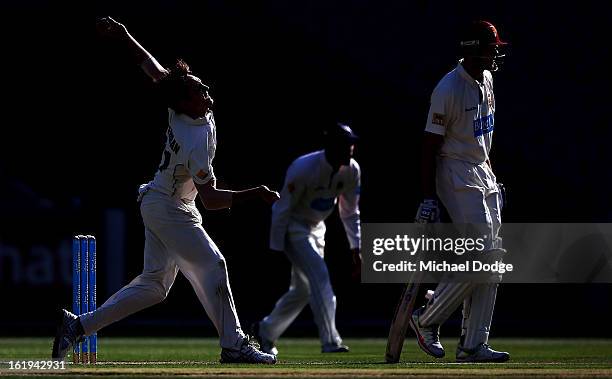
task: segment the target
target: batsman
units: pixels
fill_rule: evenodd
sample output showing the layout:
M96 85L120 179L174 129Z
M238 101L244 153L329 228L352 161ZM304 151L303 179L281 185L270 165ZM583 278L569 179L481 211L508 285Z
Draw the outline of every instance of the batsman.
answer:
M477 21L466 27L461 36L460 46L462 58L454 69L444 76L433 91L424 137L422 172L424 198L417 213L417 222L435 222L439 217L438 199L444 205L453 223L476 225L484 229L480 232L489 237L485 253L496 254L501 250L501 240L498 235L501 225L502 191L493 172L489 155L495 126L495 102L492 72L497 71L504 55L500 51L508 44L501 40L494 25L486 21ZM428 303L411 314L410 324L416 334L419 347L432 357L443 358L445 352L439 338L440 325L463 303L463 314L461 336L456 353L456 362L506 362L509 358L509 353L492 350L488 342L498 283L493 281L482 283L471 282L459 283L439 283Z

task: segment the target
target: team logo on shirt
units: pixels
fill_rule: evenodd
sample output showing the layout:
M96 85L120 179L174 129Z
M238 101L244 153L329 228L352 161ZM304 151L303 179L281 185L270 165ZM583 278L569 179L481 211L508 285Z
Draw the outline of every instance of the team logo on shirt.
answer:
M490 115L484 116L473 121L473 125L474 135L475 138L491 132L494 130L494 117L492 112Z
M438 125L445 126L445 115L443 114L437 113L433 113L431 122L433 123L431 124L436 124Z

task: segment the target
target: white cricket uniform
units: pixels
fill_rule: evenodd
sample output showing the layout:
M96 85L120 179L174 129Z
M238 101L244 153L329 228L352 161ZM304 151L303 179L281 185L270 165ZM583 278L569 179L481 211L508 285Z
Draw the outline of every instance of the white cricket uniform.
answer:
M484 70L482 84L471 77L463 67L460 61L456 68L443 77L433 92L425 131L444 136L444 141L438 153L436 169L436 188L438 196L445 207L454 223L469 224L476 224L483 227L482 234L490 236L489 250L495 247L498 242L498 234L501 224L500 196L495 177L488 162L495 122L495 102L491 72ZM470 348L487 343L495 299L497 284L451 283L440 283L434 295L434 302L439 299L440 303L428 308L421 318L422 324L441 324L460 303L464 300L464 317L462 331L465 339L464 346Z
M455 223L488 224L496 237L501 221L498 199L498 190L495 177L488 163L494 127L495 100L493 92L492 74L488 71L484 71L484 83L479 83L468 74L460 63L457 67L445 76L434 89L425 131L445 136L437 160L437 171L436 186L438 195Z
M360 248L360 220L359 215L360 169L356 161L352 158L349 165L344 165L335 173L326 159L325 152L321 150L300 157L293 162L288 169L280 199L273 205L270 239L270 249L284 251L292 263L291 284L288 292L280 298L271 314L260 323L260 332L265 339L276 341L309 302L319 331L322 345L334 345L343 342L335 326L336 299L331 285L328 271L324 261L324 251L325 219L331 214L339 197L339 211L351 249Z
M205 310L219 333L221 348L238 349L244 338L234 304L228 278L225 259L201 225L202 218L195 204L197 190L194 183L203 184L215 179L212 165L216 144L215 124L211 112L205 117L194 119L169 109L169 124L166 135L167 139L161 163L153 180L140 187L141 212L145 227L144 270L140 275L108 299L100 308L80 317L86 336L108 325L140 310L160 302L166 297L180 269L191 284Z

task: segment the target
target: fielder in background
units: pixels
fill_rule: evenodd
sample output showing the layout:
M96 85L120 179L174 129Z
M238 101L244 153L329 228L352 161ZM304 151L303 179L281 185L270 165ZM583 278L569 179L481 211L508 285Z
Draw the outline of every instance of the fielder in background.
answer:
M326 229L324 221L332 212L339 197L339 211L352 252L352 273L354 280L359 277L361 264L360 249L360 218L359 213L360 167L352 157L357 137L347 125L335 124L326 130L324 150L314 152L297 158L288 169L280 200L273 205L270 239L270 250L284 252L292 264L290 289L277 302L271 314L252 326L254 336L258 339L262 350L272 354L278 353L274 343L294 320L306 305L310 304L319 332L323 353L348 352L349 348L343 344L335 324L336 300L324 258L325 233Z
M221 363L276 363L276 356L261 352L243 332L237 315L229 282L225 258L200 224L203 220L194 202L198 194L206 209L222 209L253 200L260 200L271 204L279 198L278 194L263 186L242 191L218 190L212 164L216 146L216 128L211 109L213 103L206 85L189 71L189 67L181 61L168 71L129 34L124 26L108 17L98 21L99 32L116 40L132 52L134 60L159 87L167 103L169 115L166 144L161 163L153 180L140 188L139 197L145 230L144 268L141 274L111 297L97 310L77 316L65 310L54 345L53 358L63 359L72 345L102 328L165 299L180 270L190 282L207 314L215 326L220 337Z
M501 240L498 235L501 224L502 197L492 169L489 156L494 128L495 100L493 92L493 80L491 72L497 70L504 55L499 52L507 44L501 41L494 24L484 21L471 23L464 31L460 43L462 57L455 69L444 76L433 91L424 138L422 175L424 199L417 213L417 222L435 222L439 216L437 197L445 207L454 223L478 225L486 229L479 232L489 236L488 253L495 254L501 250ZM437 286L433 296L425 306L414 311L410 324L417 335L419 346L427 353L437 358L443 357L445 353L439 339L439 327L463 301L463 314L461 338L456 353L456 361L461 362L503 362L509 359L509 353L495 351L489 347L488 340L498 283L494 282L480 283L442 283Z

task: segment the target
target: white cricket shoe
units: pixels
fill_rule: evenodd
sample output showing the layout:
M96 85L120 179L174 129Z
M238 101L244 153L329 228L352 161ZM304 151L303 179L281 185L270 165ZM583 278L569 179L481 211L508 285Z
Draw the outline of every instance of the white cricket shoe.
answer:
M324 353L345 353L349 352L349 347L345 345L339 344L323 344L322 347L321 352Z
M440 358L444 357L445 353L443 346L441 344L439 337L439 333L440 325L434 325L427 327L420 326L419 321L419 316L425 311L425 305L423 307L416 309L411 316L410 321L410 325L416 334L419 347L428 354L436 358Z
M253 336L259 344L260 350L267 354L278 355L278 350L274 344L274 341L269 340L262 336L260 332L260 322L256 322L251 325L251 332Z
M54 339L52 351L52 359L57 360L64 360L71 347L84 340L83 329L78 317L72 313L62 308L56 334Z
M237 350L222 348L220 363L241 363L264 364L273 364L277 363L277 359L275 355L265 353L259 350L258 344L247 336L244 340L242 346Z
M456 362L461 363L478 363L495 362L499 363L508 361L510 357L509 353L505 352L496 351L490 348L489 344L483 343L472 349L463 348L460 344L457 348L456 357Z

